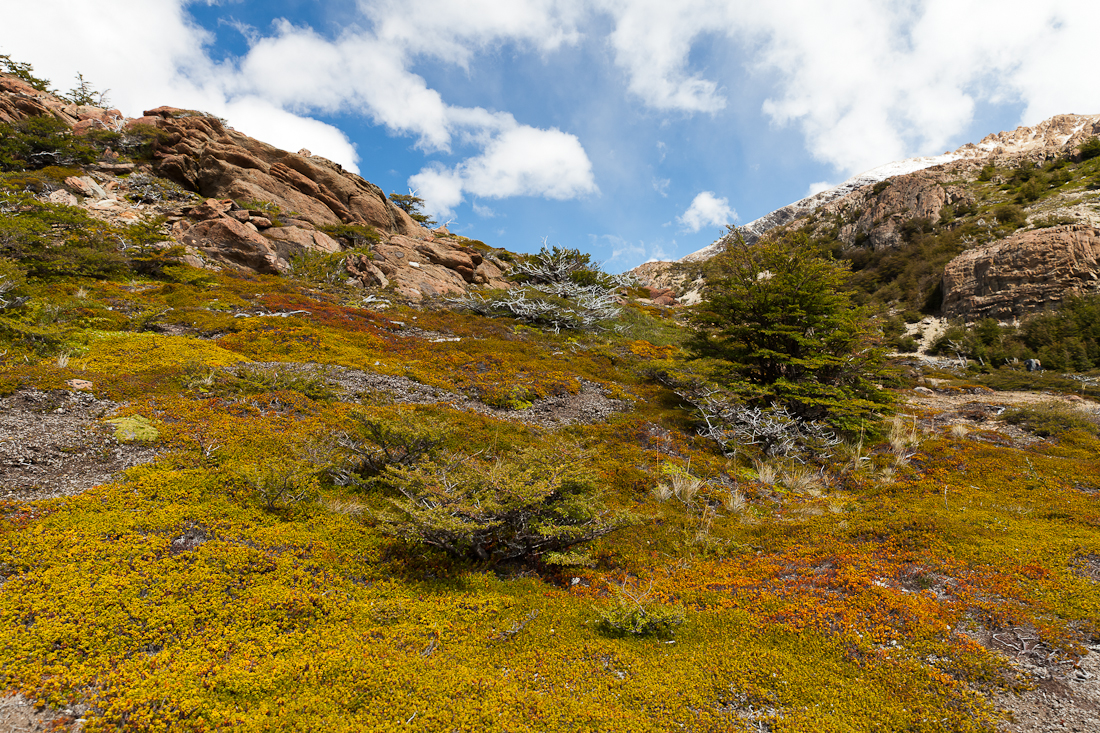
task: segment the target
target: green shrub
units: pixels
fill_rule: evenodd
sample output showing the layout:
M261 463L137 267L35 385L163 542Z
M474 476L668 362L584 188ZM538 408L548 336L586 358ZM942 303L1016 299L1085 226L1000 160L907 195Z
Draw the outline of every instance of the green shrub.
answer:
M1079 156L1082 161L1091 159L1100 156L1100 137L1092 137L1078 148Z
M849 273L843 263L831 259L804 235L787 233L782 239L764 239L749 247L732 227L726 251L711 261L713 269L703 299L690 315L695 331L686 346L695 358L712 358L712 378L756 408L779 404L803 420L828 419L841 429L858 428L861 421L890 404L890 397L874 383L881 382L884 366L882 350L873 347L870 319L854 302Z
M67 94L59 95L65 100L73 104L85 106L108 107L110 102L107 96L107 90L102 92L95 90L91 83L78 72L75 79L76 85Z
M166 202L194 202L200 197L196 194L187 190L175 183L166 179L143 173L130 175L126 180L128 192L126 197L135 203L154 204Z
M991 180L996 173L996 167L988 164L983 166L979 174L978 179L980 181L987 182Z
M328 285L338 285L345 282L349 276L346 265L349 252L328 253L317 251L304 250L292 256L290 260L290 274L299 280L309 283Z
M1043 218L1034 220L1032 225L1036 228L1046 228L1056 226L1076 224L1077 220L1073 217L1064 215L1051 215Z
M15 306L17 300L20 304L23 300L15 297L26 283L26 272L16 262L9 259L0 258L0 311Z
M0 69L3 73L11 75L21 79L38 91L43 92L49 92L50 81L37 77L33 75L33 67L30 63L13 61L9 55L5 54L0 54Z
M389 466L411 466L424 459L435 454L447 436L446 432L414 416L406 416L401 422L372 417L364 413L356 413L351 416L349 427L334 437L335 450L332 457L330 470L336 483L346 485L359 482L363 479L377 476Z
M242 364L231 370L212 370L194 367L185 370L183 379L185 388L205 393L224 395L241 395L250 396L285 391L298 393L316 401L328 401L337 395L329 380L326 371L320 367L303 367L274 364Z
M249 465L237 470L238 475L248 486L251 492L266 510L273 511L290 508L314 498L318 494L319 486L315 473L307 466L295 463L268 460L260 464Z
M357 225L339 224L337 225L326 225L319 227L319 230L334 238L342 240L348 249L366 248L381 241L381 234L371 225Z
M1029 372L1017 367L1005 366L981 375L976 378L979 383L992 389L1000 391L1018 391L1074 393L1100 400L1100 386L1079 381L1051 372Z
M682 609L661 604L650 599L648 590L644 593L640 593L635 589L630 589L625 584L614 586L616 602L603 612L598 625L601 631L613 637L623 637L636 636L640 637L653 636L660 638L669 638L673 636L676 627L684 622L684 614Z
M389 199L397 206L406 212L413 220L426 227L434 227L438 222L423 213L424 200L416 196L411 192L407 195L398 194L390 192Z
M1027 217L1026 213L1020 206L1012 204L1003 204L994 208L992 213L1001 225L1005 225L1014 230L1025 224Z
M1032 202L1038 200L1047 187L1037 178L1033 178L1021 186L1019 190L1019 199L1026 202Z
M80 138L73 135L69 127L62 121L50 116L37 116L11 123L0 123L0 171L35 169L52 166L90 163L96 159L97 151Z
M0 257L16 260L31 278L44 280L82 276L103 279L120 276L129 271L128 258L123 254L118 237L125 232L93 218L79 208L41 202L30 196L0 195L1 212L5 209L16 213L0 213Z
M572 548L612 532L624 523L624 518L601 508L592 487L595 476L584 466L585 454L572 445L529 445L512 454L493 458L481 455L453 454L407 466L388 465L383 480L401 496L389 500L391 512L377 515L381 531L389 536L438 548L458 558L494 564L515 561L568 565L587 564L588 556Z

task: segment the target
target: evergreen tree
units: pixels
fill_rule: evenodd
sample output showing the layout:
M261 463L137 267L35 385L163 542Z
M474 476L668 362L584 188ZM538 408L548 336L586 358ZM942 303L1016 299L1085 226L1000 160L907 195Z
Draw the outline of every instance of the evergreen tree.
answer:
M713 378L754 405L781 404L803 420L827 419L841 429L858 428L860 420L890 404L890 396L874 383L883 377L884 354L872 344L869 318L854 304L847 267L813 245L806 235L794 233L748 245L734 227L730 227L725 251L711 261L703 300L690 315L696 330L688 345L694 357L713 359Z

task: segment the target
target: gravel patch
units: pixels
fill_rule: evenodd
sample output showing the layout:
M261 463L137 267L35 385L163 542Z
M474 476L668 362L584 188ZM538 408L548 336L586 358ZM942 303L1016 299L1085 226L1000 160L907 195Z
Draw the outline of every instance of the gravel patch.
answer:
M122 470L155 459L155 451L147 445L122 443L114 437L114 428L102 421L117 409L118 403L97 399L88 392L59 390L43 391L31 389L19 391L0 400L0 500L30 501L73 495L109 481Z

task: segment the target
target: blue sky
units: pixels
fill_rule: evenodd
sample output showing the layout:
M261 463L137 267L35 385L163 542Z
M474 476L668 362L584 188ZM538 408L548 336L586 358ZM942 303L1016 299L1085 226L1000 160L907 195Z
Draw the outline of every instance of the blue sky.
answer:
M1090 0L831 0L677 0L197 0L0 0L6 22L0 28L0 51L31 64L64 91L79 70L129 116L162 104L200 108L227 118L236 129L288 149L308 148L359 172L388 192L415 190L453 231L517 251L535 251L543 241L589 252L615 272L653 258L675 259L711 243L728 223L745 222L876 165L915 155L935 155L995 132L1062 113L1100 113L1100 83L1091 72L1100 5Z

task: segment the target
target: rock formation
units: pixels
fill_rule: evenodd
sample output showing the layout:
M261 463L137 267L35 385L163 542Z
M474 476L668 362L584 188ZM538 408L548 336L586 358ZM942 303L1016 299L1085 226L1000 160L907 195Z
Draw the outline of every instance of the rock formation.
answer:
M993 166L1003 173L993 175L991 185L1001 184L1004 170L1073 156L1079 145L1100 134L1100 115L1059 115L1036 125L994 134L934 158L915 158L885 165L854 177L834 188L785 206L739 228L749 244L777 226L806 227L820 240L835 240L846 248L888 249L905 244L904 226L915 220L927 220L925 227L937 223L948 206L959 212L1010 200L977 200L971 186L984 166ZM1089 233L1100 226L1100 211L1090 190L1080 189L1043 200L1041 207L1025 211L1029 223L1052 218L1060 222L1076 222L1078 227L1029 230L962 254L948 266L943 283L947 297L943 305L945 315L972 320L988 316L1012 318L1059 302L1063 293L1087 291L1098 274ZM647 263L631 272L642 282L661 287L677 287L683 301L697 297L699 282L685 282L684 270L671 263ZM681 263L702 262L722 251L722 239L681 259Z
M421 226L374 185L333 162L302 149L297 154L281 150L229 128L221 119L198 112L166 106L147 111L142 118L126 119L118 111L73 105L51 94L38 91L20 79L0 73L0 122L12 122L45 114L65 122L77 135L96 128L122 132L144 124L160 131L152 165L107 161L91 165L87 175L69 177L64 188L44 193L53 202L84 207L96 217L116 223L131 223L147 215L165 215L171 227L166 237L186 246L185 262L198 267L242 269L267 274L289 273L293 257L309 252L335 256L344 249L341 241L320 230L333 224L372 227L382 237L369 256L359 251L348 255L343 265L350 280L364 287L391 287L398 295L411 299L460 294L475 286L506 288L505 263L488 257L444 229L431 231ZM188 194L165 196L157 177L174 182L206 199L196 205L178 205ZM262 208L245 208L253 202ZM154 193L142 193L150 185Z
M420 238L431 234L387 198L381 189L329 160L316 156L305 156L284 151L228 128L219 119L169 107L163 107L144 112L144 117L134 121L154 125L167 136L157 147L155 172L207 197L269 202L316 226L345 223L371 225L385 233L394 233Z
M1100 292L1100 229L1085 225L1069 225L1019 232L997 242L970 250L952 260L944 270L944 316L975 320L986 317L1009 319L1057 305L1068 295Z

